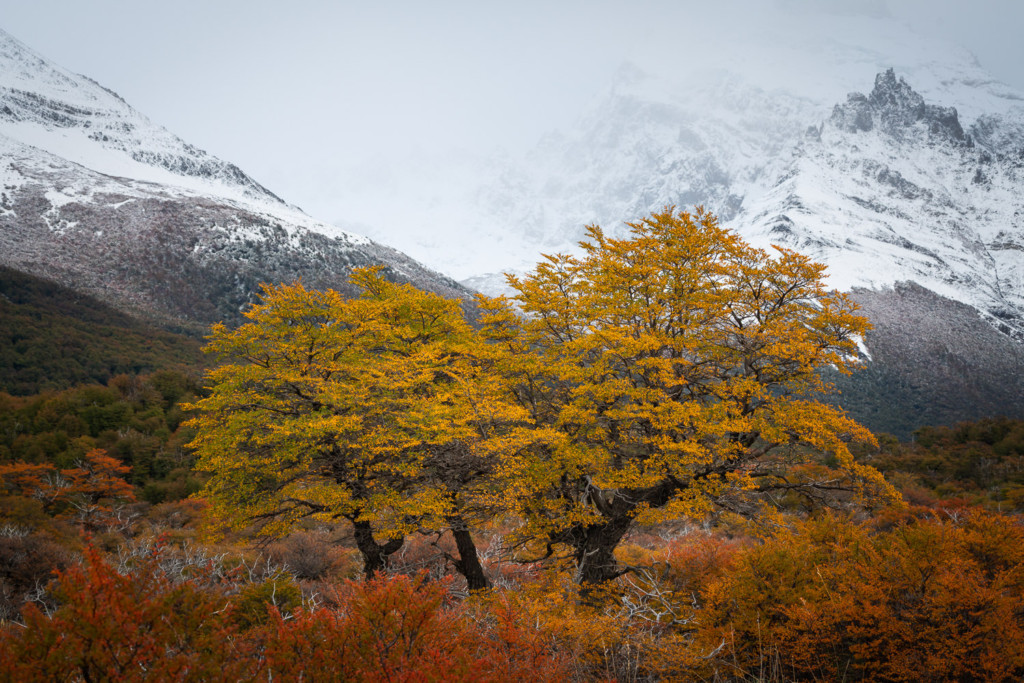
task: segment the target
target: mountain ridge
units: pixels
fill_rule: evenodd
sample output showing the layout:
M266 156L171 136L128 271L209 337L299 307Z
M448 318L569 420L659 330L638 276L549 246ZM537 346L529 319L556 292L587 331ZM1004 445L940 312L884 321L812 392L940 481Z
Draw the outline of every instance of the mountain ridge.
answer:
M803 251L828 265L832 284L840 289L889 287L900 281L914 281L945 297L971 305L1002 332L1024 339L1024 264L1018 254L1024 246L1021 218L1024 208L1018 189L1024 185L1024 168L1013 149L987 147L977 144L974 124L962 127L956 109L927 103L904 81L888 70L879 74L871 95L855 93L834 109L831 117L796 146L789 164L774 186L747 206L733 228L760 246L775 242Z
M798 93L764 89L733 75L708 77L695 90L666 92L636 70L626 70L605 101L573 132L548 138L527 166L498 162L478 196L478 230L455 251L441 239L435 247L469 263L482 245L507 262L533 265L540 250L572 249L586 223L602 223L611 236L622 233L621 223L673 204L682 208L700 202L756 247L790 247L828 265L831 285L847 290L882 322L864 341L873 358L856 384L836 380L868 427L909 434L915 419L954 421L972 413L981 396L997 396L1009 416L1024 416L1020 339L1024 339L1024 143L1024 110L983 82L984 100L1001 104L966 118L956 105L922 96L896 69L882 69L869 93L854 93L828 105ZM350 291L346 275L354 267L383 263L392 277L449 296L469 298L466 288L389 247L321 223L285 203L236 168L195 149L153 124L93 81L48 68L46 61L0 33L0 60L16 58L24 74L0 76L0 263L68 285L136 314L195 331L215 321L238 322L261 283L302 279L307 286ZM937 335L923 311L962 321L960 333L936 346L909 345L906 337ZM35 99L11 83L30 83L33 67L52 80ZM927 361L900 355L914 351L940 359L944 369L927 377ZM950 402L943 383L976 398ZM961 92L968 80L960 80L942 92ZM888 396L899 396L906 407L893 409ZM990 360L976 353L977 347L991 350Z
M88 77L73 73L48 61L0 28L0 62L4 67L0 72L0 124L8 136L107 175L168 183L171 178L188 187L233 198L245 198L285 204L282 200L234 165L223 161L188 143L152 122L132 107L119 95ZM190 179L212 181L202 185L188 183Z
M88 293L129 312L172 325L188 324L200 328L216 321L239 323L244 306L253 301L261 283L303 280L308 286L352 291L346 276L357 266L383 265L389 276L447 296L469 299L470 292L448 277L427 268L397 250L315 220L273 194L234 165L207 154L156 125L105 87L54 65L7 34L0 31L0 263Z
M494 229L506 236L518 221L531 226L531 238L546 251L573 251L585 224L597 223L614 237L625 233L623 223L671 205L683 210L700 203L753 246L769 250L774 244L798 251L827 266L828 285L851 293L877 325L864 341L871 358L853 378L835 378L843 406L870 428L907 438L924 423L949 424L998 412L1010 417L1024 417L1024 109L1013 99L984 90L978 101L999 101L991 113L972 106L966 118L957 101L936 101L922 95L907 78L891 67L876 72L873 87L826 105L783 91L766 91L736 76L714 80L706 93L695 87L679 97L631 72L576 129L550 139L549 147L535 151L535 166L483 192ZM466 281L484 291L503 292L503 277L485 274ZM945 335L944 320L956 321L959 334ZM939 93L964 92L966 81L960 81Z
M840 289L886 287L913 280L948 298L966 303L1004 332L1019 338L1024 330L1024 265L1016 255L1024 246L1024 201L1019 190L1024 186L1024 110L1003 97L997 111L965 121L955 105L929 101L891 67L878 73L872 91L850 95L827 107L788 92L767 92L737 77L718 79L707 92L695 88L685 100L647 83L633 70L571 134L548 139L550 144L535 154L534 165L482 190L482 212L492 233L509 242L514 225L527 225L526 243L506 246L505 253L524 256L511 270L527 270L536 260L529 253L574 250L586 224L597 223L610 233L623 232L622 223L671 205L684 209L700 204L751 243L765 249L776 243L803 252L828 266L830 283ZM493 294L503 291L503 277L481 273L465 281Z

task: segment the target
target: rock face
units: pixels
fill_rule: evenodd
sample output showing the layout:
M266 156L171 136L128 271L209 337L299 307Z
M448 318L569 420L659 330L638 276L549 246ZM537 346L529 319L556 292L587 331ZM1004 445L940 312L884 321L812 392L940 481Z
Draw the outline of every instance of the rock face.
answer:
M1024 418L1024 170L1018 113L982 116L965 128L955 108L930 104L891 69L879 74L870 95L851 94L811 136L798 145L777 184L750 202L732 225L758 244L778 243L810 254L828 265L834 285L850 290L874 326L864 342L872 357L864 369L850 378L838 378L842 405L871 429L908 438L916 427L998 415Z
M970 306L944 298L914 283L902 283L883 290L856 289L851 295L874 325L865 342L872 356L863 369L850 376L833 378L841 392L837 402L873 431L890 433L907 440L917 426L944 424L1001 415L1024 418L1024 347L992 327Z
M841 289L891 287L900 282L914 282L944 297L971 306L996 329L1017 340L1024 339L1024 171L1019 151L1019 124L1015 116L989 115L964 128L955 108L929 104L890 69L878 75L871 95L851 94L813 134L795 146L781 174L770 188L746 198L743 211L730 224L748 239L762 246L776 243L805 252L828 265L832 284Z
M897 80L894 70L890 68L876 77L874 88L869 96L858 93L849 94L847 104L835 106L830 123L840 129L853 133L871 131L877 124L890 135L899 135L903 130L920 122L925 124L930 135L948 140L968 143L955 108L926 104L923 97L912 89L902 77Z
M997 100L993 110L965 123L956 107L928 101L891 68L879 73L869 94L855 93L823 110L787 92L767 92L728 76L678 97L630 82L618 88L576 129L537 151L535 169L517 180L495 185L482 195L492 206L493 230L506 238L522 225L530 233L525 245L541 252L572 248L587 223L597 222L613 234L625 222L672 204L685 209L700 203L753 244L769 249L775 243L807 254L828 265L831 284L839 289L892 287L899 282L916 282L944 297L970 305L997 328L1017 338L1024 336L1024 153L1024 98ZM472 281L483 286L501 280L478 276Z
M0 31L0 264L49 278L131 312L173 324L201 327L217 321L238 322L241 310L252 301L260 283L302 280L309 287L347 289L347 276L355 266L383 265L392 277L447 296L467 297L467 289L392 249L319 222L286 203L237 168L190 145L145 118L112 93L88 79L58 68Z
M300 279L309 287L348 290L347 275L355 267L384 264L393 277L450 296L465 296L468 292L449 279L428 270L398 252L372 242L332 238L269 214L214 198L173 196L161 192L141 191L134 184L97 177L89 184L90 173L78 168L73 174L75 186L90 188L81 196L64 185L64 194L52 189L61 186L59 179L44 175L12 192L0 217L0 257L5 265L49 278L93 295L124 310L169 322L205 325L216 321L239 322L241 311L259 289L260 282L289 282Z

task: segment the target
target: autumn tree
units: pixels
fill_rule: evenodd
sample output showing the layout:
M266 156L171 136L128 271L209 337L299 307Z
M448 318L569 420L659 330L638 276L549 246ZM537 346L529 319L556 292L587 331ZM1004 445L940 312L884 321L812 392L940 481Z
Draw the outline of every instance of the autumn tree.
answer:
M460 556L451 558L473 589L488 585L469 528L469 519L484 494L493 460L489 450L507 443L508 430L494 431L497 424L509 421L499 396L489 389L485 369L472 350L479 340L464 319L460 303L386 280L379 269L362 269L351 276L363 295L350 300L335 291L308 291L300 284L264 287L262 301L247 312L248 323L234 330L216 326L208 349L227 361L210 373L211 395L194 404L198 468L212 474L206 490L222 509L242 521L267 520L270 532L304 517L350 520L368 578L381 569L411 531L451 530Z
M131 469L110 456L102 449L92 449L71 468L59 469L50 464L33 464L18 462L0 465L0 495L19 496L40 501L44 510L53 515L75 518L88 528L100 527L113 521L116 506L135 501L134 489L125 479Z
M833 492L865 488L892 494L878 473L854 462L846 443L850 440L873 442L872 434L817 397L826 389L818 371L828 366L847 373L857 363L857 340L868 327L847 296L825 289L824 267L793 251L776 247L772 253L751 247L701 209L694 214L668 209L632 224L627 238L614 239L593 225L579 255L550 255L525 277L509 277L515 296L482 300L486 333L506 387L537 430L548 430L528 454L511 454L502 461L510 506L526 520L523 537L537 539L548 557L562 547L570 549L580 583L591 586L624 573L613 554L623 536L637 523L704 515L719 509L757 516L778 499L820 501Z

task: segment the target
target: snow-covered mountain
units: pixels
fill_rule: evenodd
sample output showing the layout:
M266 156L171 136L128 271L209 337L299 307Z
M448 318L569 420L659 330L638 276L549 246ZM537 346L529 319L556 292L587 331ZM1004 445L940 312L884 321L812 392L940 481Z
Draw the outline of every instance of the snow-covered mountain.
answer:
M874 428L907 435L913 426L1004 412L1024 418L1024 95L992 79L966 51L916 37L882 18L834 17L844 34L800 26L800 35L786 35L782 26L733 39L753 46L712 66L663 64L660 73L628 64L574 127L550 133L525 159L512 156L434 168L428 159L410 172L418 184L408 207L379 200L373 233L484 291L501 291L504 271L530 269L542 253L574 249L587 224L597 223L613 234L626 222L664 207L704 205L755 245L788 245L827 264L832 285L852 292L876 326L865 342L873 357L868 370L840 383L856 416ZM342 288L353 266L384 262L395 276L448 295L465 296L466 290L391 248L310 218L231 165L186 144L89 79L64 71L0 31L0 263L59 281L125 308L179 321L235 320L259 282L301 279L309 286ZM399 196L390 186L381 197Z
M186 143L133 109L117 95L88 78L63 69L37 54L0 29L0 130L4 136L105 175L173 186L203 194L284 206L283 202L236 167Z
M830 118L807 133L769 189L746 203L733 221L749 240L763 244L779 243L809 254L828 265L832 284L839 289L892 287L896 282L911 281L947 298L968 304L1006 333L1024 340L1024 173L1024 115L984 114L964 126L955 107L928 103L890 69L878 75L870 94L852 93L845 103L836 105Z
M237 167L195 148L146 118L113 93L89 79L56 66L0 30L0 263L91 293L119 307L175 321L206 323L235 319L261 282L303 279L306 285L343 288L351 267L382 263L398 278L447 295L464 296L467 292L453 281L426 268L397 251L313 219L267 190Z
M890 69L873 75L874 83L828 108L788 91L767 91L726 73L674 97L635 70L624 72L608 97L575 131L547 140L518 178L486 188L484 202L493 228L505 241L522 225L524 262L542 250L571 249L589 222L610 229L670 204L684 208L702 203L753 244L790 246L829 265L830 283L839 289L887 287L910 280L953 300L969 304L990 320L1000 320L1015 337L1024 335L1024 168L1024 102L1004 87L993 95L990 82L977 78L978 97L968 103L974 118L961 117L954 94L965 98L963 83L944 91L949 101L926 101L908 81ZM485 289L501 281L483 275L467 280ZM978 111L978 102L987 100L993 111Z
M868 425L907 436L912 426L1002 413L1024 416L1024 95L990 77L965 50L946 44L930 44L879 18L849 21L849 40L812 45L772 34L781 47L704 71L690 71L676 79L626 65L604 97L572 128L550 134L519 167L503 166L499 179L480 190L480 219L473 246L488 255L490 243L500 244L506 270L528 270L541 252L572 251L588 223L597 223L613 234L624 231L623 223L670 205L686 208L702 204L751 243L766 249L775 244L792 248L827 264L831 286L852 292L876 325L866 342L874 357L867 372L839 383ZM484 291L501 292L505 281L499 271L469 276L463 281ZM879 35L891 31L887 45L901 45L902 51L884 50Z
M743 233L760 201L786 175L810 128L821 129L851 92L871 93L876 76L891 68L931 105L955 108L965 133L995 120L998 135L977 135L997 145L1011 144L1024 106L1024 94L996 80L961 46L917 33L882 11L868 15L843 9L860 3L776 3L753 4L756 16L704 27L681 27L674 53L655 45L650 56L635 50L605 90L583 109L575 124L555 128L526 155L510 154L475 161L464 159L457 173L449 162L422 163L411 170L404 185L394 181L383 197L418 196L416 202L391 202L385 215L361 214L360 219L374 225L373 232L424 262L486 289L501 288L501 271L532 268L541 253L573 248L588 223L597 222L607 230L671 203L684 208L700 202ZM366 187L369 205L379 207L385 200ZM791 13L779 5L797 5Z

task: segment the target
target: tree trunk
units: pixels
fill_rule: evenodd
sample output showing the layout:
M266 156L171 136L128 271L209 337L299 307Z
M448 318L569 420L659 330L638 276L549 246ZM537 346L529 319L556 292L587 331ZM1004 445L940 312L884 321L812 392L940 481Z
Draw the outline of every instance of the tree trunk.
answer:
M595 587L620 576L629 570L621 568L614 557L614 552L623 537L631 528L635 511L639 504L643 503L653 508L660 508L666 504L680 487L680 483L672 479L667 479L648 488L612 490L604 491L597 489L592 494L596 508L603 518L602 522L573 528L561 541L569 543L573 547L577 570L576 577L581 587L581 594L585 600Z
M363 520L353 520L354 534L357 547L362 555L364 564L364 573L367 580L374 578L377 573L385 569L388 557L399 550L404 544L404 537L391 538L385 544L380 544L374 539L371 522Z
M459 553L459 559L454 561L455 568L465 577L470 591L483 590L489 588L491 584L485 574L477 553L475 545L468 528L461 516L457 515L447 518Z
M615 517L604 523L591 525L574 530L573 537L574 556L576 563L576 578L581 587L581 594L585 597L592 589L625 573L614 557L614 552L622 538L629 529L632 521L631 516L623 515Z

